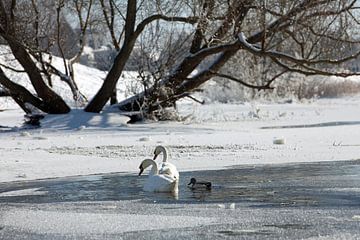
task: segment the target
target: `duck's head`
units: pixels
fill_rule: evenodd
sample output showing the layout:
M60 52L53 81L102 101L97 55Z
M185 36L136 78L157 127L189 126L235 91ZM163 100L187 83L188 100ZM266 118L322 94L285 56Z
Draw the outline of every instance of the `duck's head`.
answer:
M196 179L195 178L191 178L190 181L191 182L187 185L195 185L196 183Z
M142 161L139 167L140 170L139 175L140 176L146 168L150 166L152 164L153 160L151 159L146 159Z
M164 146L159 145L159 146L156 147L154 151L154 155L153 160L155 160L160 153L162 153L166 152L166 150Z

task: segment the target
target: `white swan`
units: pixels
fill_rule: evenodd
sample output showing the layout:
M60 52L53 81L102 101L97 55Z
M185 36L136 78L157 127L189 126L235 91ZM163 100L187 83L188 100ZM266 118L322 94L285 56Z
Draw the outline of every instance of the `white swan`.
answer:
M139 175L140 176L144 170L145 169L150 166L152 166L152 167L150 171L149 176L144 185L143 189L144 191L153 192L170 192L177 193L178 191L178 181L179 179L174 176L169 175L165 173L159 173L158 168L158 167L155 161L151 159L146 159L141 162L141 163L139 167L140 170Z
M159 173L169 175L177 179L179 179L179 173L175 165L171 163L167 162L167 156L168 156L166 148L163 146L160 145L156 147L154 151L154 156L153 160L155 160L156 159L158 155L163 154L163 160L161 166L160 164L160 168Z

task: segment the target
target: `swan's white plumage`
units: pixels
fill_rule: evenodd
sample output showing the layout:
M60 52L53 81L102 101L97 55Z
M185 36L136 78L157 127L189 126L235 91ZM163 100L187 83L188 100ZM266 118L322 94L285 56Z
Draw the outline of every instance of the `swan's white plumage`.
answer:
M140 174L142 173L143 169L145 169L150 166L152 166L148 178L144 184L143 190L145 191L152 192L178 192L178 178L175 177L171 175L165 173L161 173L158 171L158 167L155 161L151 159L147 159L143 160L140 166Z
M167 158L168 154L166 148L162 146L158 146L155 148L154 155L154 160L156 159L158 155L162 153L163 155L163 160L161 164L160 163L160 168L159 173L161 174L165 174L177 179L179 179L179 173L175 165L171 163L167 162Z
M160 168L159 173L161 174L165 174L173 177L174 178L179 179L179 172L177 170L176 166L174 164L166 162L164 162L160 164Z
M153 192L177 192L178 190L178 181L175 179L167 175L160 174L158 175L149 175L149 176L143 187L144 191Z

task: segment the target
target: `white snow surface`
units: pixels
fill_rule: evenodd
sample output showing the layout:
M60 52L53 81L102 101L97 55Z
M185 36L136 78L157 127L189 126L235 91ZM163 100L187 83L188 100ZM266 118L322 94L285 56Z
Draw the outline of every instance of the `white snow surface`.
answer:
M145 158L152 157L155 146L160 144L167 146L170 151L170 161L176 165L179 171L195 170L218 169L241 164L265 164L345 160L360 159L360 125L340 125L358 121L360 114L360 96L339 99L324 99L311 102L286 104L262 104L258 103L238 104L216 104L202 105L184 102L179 105L179 114L189 117L184 122L147 122L135 124L127 124L127 118L114 112L104 112L100 114L91 114L76 109L66 115L48 115L42 122L42 127L34 130L20 128L23 114L19 109L11 109L1 112L0 127L0 182L16 181L115 172L124 172L137 173L140 162ZM302 128L262 128L264 127L328 123L339 122L337 126ZM273 144L275 138L286 138L285 144Z
M183 101L179 104L179 114L185 117L184 122L146 122L134 124L127 124L128 118L118 114L117 110L108 107L100 114L86 113L72 102L71 92L66 84L54 78L55 91L61 95L73 109L68 115L48 115L41 121L41 129L26 129L22 126L24 113L8 98L0 98L0 182L17 181L114 172L125 172L136 173L141 160L152 156L155 145L166 145L170 151L170 161L176 165L179 171L196 170L217 169L242 164L266 164L300 162L351 160L360 158L360 125L355 124L351 125L340 124L336 126L304 128L264 128L262 127L317 124L332 122L349 123L359 121L360 111L360 96L337 99L324 99L305 102L294 102L290 104L278 103L264 103L256 102L241 104L213 104L202 105L193 102ZM106 73L76 63L75 67L77 83L81 92L90 99L99 88ZM134 72L124 72L118 84L119 101L125 99L134 87L132 79L137 78ZM25 74L15 73L5 69L8 76L32 91L30 83ZM14 68L22 69L8 56L6 48L0 48L1 61L9 60ZM61 70L61 59L54 58L54 64ZM282 139L285 144L274 144L274 139Z
M206 224L210 224L216 220L214 218L185 216L168 216L152 214L153 215L129 214L121 214L87 213L65 212L53 212L37 210L27 211L16 210L14 211L5 212L2 216L2 221L4 222L4 226L18 228L24 230L40 232L46 232L52 234L101 234L116 234L134 231L157 230L167 228L179 228L192 227Z
M43 195L47 193L46 191L43 191L39 188L32 188L28 189L18 190L13 191L9 191L0 193L0 197L18 196L23 196L32 195L30 196L39 195Z

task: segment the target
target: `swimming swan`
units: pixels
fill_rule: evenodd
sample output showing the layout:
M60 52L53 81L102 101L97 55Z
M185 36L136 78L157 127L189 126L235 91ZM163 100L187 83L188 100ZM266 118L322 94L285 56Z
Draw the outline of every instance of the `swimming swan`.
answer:
M170 192L177 193L178 191L178 178L174 176L169 175L165 173L160 173L159 174L158 167L155 161L151 159L146 159L141 162L141 163L139 167L140 170L139 175L140 176L147 167L152 166L151 170L150 171L149 176L144 185L143 189L144 191L153 192Z
M154 156L153 160L155 160L156 159L158 155L163 154L163 160L161 166L160 164L160 168L159 173L169 175L177 179L179 179L179 173L175 165L171 163L167 162L167 158L168 154L166 148L163 146L160 145L156 147L154 151Z

